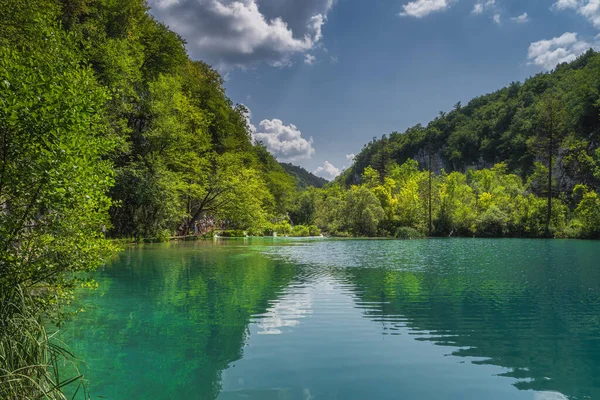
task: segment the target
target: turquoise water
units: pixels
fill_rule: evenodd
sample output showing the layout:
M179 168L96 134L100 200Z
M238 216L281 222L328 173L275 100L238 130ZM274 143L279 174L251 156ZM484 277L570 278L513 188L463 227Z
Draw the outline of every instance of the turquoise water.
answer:
M533 400L600 399L600 242L579 241L444 239L419 241L246 239L130 247L111 265L95 273L100 289L80 296L77 304L86 310L65 326L60 336L87 365L81 368L89 382L90 399L303 399L528 399Z

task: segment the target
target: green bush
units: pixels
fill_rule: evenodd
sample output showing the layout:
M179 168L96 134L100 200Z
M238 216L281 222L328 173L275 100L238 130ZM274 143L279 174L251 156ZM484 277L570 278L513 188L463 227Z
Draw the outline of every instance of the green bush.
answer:
M569 223L564 230L563 235L557 235L557 238L578 239L583 237L584 227L582 222L577 219L572 219Z
M290 235L290 236L297 237L306 237L311 236L310 233L309 228L306 226L301 225L297 225L295 226L294 226Z
M171 237L171 231L167 229L165 229L158 232L155 237L155 241L160 242L169 242Z
M348 232L344 231L334 231L336 232L331 232L330 235L332 237L346 238L353 237L353 235Z
M308 227L309 231L309 235L312 236L319 236L321 235L321 231L320 230L317 226L313 225L312 225Z
M253 227L254 228L249 228L246 232L247 236L251 236L256 237L264 236L264 232L263 230L259 228Z
M242 230L227 230L222 232L217 236L224 237L246 237L246 233Z
M505 236L508 232L508 216L496 206L492 205L484 212L479 216L476 222L476 232L477 236L490 237L500 237Z
M395 235L395 237L399 239L420 239L425 238L425 235L421 232L413 228L409 227L400 227L396 230Z
M279 223L274 226L274 231L279 235L288 235L292 233L292 228L289 222L288 221L284 221L280 223Z
M592 191L588 191L586 187L585 190L579 203L575 211L575 214L581 225L581 230L580 237L591 238L600 238L600 199L597 193Z

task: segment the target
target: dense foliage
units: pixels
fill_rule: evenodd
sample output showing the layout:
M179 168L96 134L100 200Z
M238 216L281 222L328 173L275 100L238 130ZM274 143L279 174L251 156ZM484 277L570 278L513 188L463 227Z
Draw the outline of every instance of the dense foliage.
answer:
M326 179L316 176L300 166L296 166L290 163L280 163L287 173L294 177L297 185L300 189L306 189L310 187L321 188L329 182Z
M361 179L363 183L346 189L338 185L332 185L323 190L303 193L298 204L298 215L304 223L315 223L322 229L333 234L364 236L384 235L405 238L421 237L424 233L441 236L521 237L575 237L600 238L600 201L597 194L587 186L580 184L575 187L572 193L564 193L553 199L549 222L547 213L548 205L547 198L536 196L533 187L535 179L525 181L518 175L509 173L506 164L501 163L489 169L476 170L470 169L465 174L457 171L435 175L420 169L417 161L409 160L400 166L396 165L390 167L382 183L378 171L371 167L366 168ZM541 173L546 178L546 170Z
M106 192L113 182L112 166L107 158L118 142L111 132L105 106L110 94L98 82L92 69L83 62L77 43L72 36L60 29L54 17L56 9L47 4L43 13L23 2L16 2L13 8L3 6L0 10L0 159L0 397L8 399L51 397L62 398L57 389L66 382L60 380L56 370L48 367L64 350L48 340L42 317L60 320L60 305L70 302L72 289L83 282L76 272L90 270L105 262L113 246L103 238L101 228L109 225L108 210L112 203Z

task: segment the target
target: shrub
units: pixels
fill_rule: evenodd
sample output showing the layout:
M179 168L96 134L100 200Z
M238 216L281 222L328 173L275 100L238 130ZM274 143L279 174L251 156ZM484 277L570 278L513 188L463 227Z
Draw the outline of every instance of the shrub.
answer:
M336 232L331 232L330 235L331 237L348 238L354 236L348 232L344 231L334 231Z
M496 206L492 205L478 217L476 224L476 233L478 236L495 237L500 237L506 235L508 231L508 216Z
M288 221L284 221L280 223L279 223L274 226L274 230L277 234L282 235L287 235L291 234L292 230L292 228L289 222Z
M309 231L309 235L312 236L319 236L321 235L321 231L320 230L317 226L313 225L312 225L308 227Z
M425 238L425 235L421 232L413 228L409 227L400 227L396 230L395 235L395 237L399 239L420 239Z
M218 235L221 237L246 237L246 233L242 230L227 230L222 232Z
M249 228L246 233L247 233L248 236L253 236L255 237L264 236L264 232L262 229L258 228Z
M171 233L170 230L166 229L159 231L156 235L155 240L158 242L169 242L171 237Z
M297 225L295 226L294 226L290 235L294 237L306 237L310 236L309 228L305 226L301 225Z

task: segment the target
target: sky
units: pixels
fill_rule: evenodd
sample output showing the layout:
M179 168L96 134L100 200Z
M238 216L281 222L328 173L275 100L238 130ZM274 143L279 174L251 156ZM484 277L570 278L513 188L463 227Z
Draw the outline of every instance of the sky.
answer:
M473 98L499 89L511 83L554 68L558 63L572 60L591 47L600 49L600 0L149 0L152 15L185 38L190 56L210 63L225 77L227 94L234 103L242 103L251 110L250 120L254 138L263 142L279 161L300 165L326 179L332 179L351 164L354 157L368 141L394 131L402 132L418 123L425 125L441 111L449 111L459 101L466 103Z

